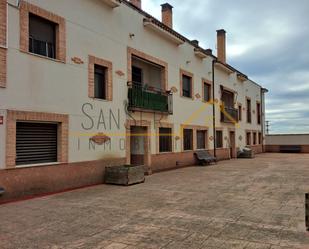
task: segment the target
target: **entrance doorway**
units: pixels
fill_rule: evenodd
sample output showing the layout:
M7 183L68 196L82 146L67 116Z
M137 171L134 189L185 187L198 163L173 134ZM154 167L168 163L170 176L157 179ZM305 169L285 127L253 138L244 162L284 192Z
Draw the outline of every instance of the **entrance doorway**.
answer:
M235 131L230 131L229 135L230 147L230 156L231 158L235 158L237 157L236 152L236 144L235 135Z
M147 148L146 139L147 141L147 129L146 127L138 126L131 126L130 131L131 136L130 137L130 161L131 165L145 165L146 161L144 156L149 152L146 152Z

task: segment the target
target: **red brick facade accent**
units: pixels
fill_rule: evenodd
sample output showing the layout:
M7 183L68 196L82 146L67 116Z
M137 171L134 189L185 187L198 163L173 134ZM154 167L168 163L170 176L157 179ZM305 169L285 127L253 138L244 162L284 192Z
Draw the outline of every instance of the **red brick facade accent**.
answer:
M62 62L66 62L66 26L65 19L55 14L25 1L21 1L20 10L20 50L23 52L29 52L29 13L36 15L48 20L57 24L56 35L56 59Z
M106 100L111 101L113 100L113 69L112 62L93 56L89 55L88 61L88 97L93 98L94 98L94 89L95 73L94 68L95 70L95 65L99 65L104 67L107 68L107 72L106 79L107 77L106 94L107 92Z
M0 0L0 45L2 46L6 46L7 40L7 1L5 0Z
M3 48L0 48L0 88L4 88L6 87L7 75L7 49Z
M0 178L1 186L5 188L5 194L0 199L0 203L10 200L41 194L51 193L86 186L103 183L104 177L105 167L112 166L123 165L125 162L125 158L103 159L102 160L85 162L69 163L45 166L43 167L29 167L0 170Z
M193 151L186 151L188 152L170 153L165 153L154 155L153 154L151 158L152 164L152 171L154 172L158 172L168 170L197 165L198 162L197 162ZM217 149L216 151L218 160L225 160L229 159L229 149ZM209 150L209 154L213 154L213 150Z
M164 90L167 90L168 85L167 80L168 82L168 64L165 62L157 58L152 56L145 53L129 47L127 49L127 64L128 68L127 73L128 82L131 82L132 80L132 56L134 55L138 57L156 64L161 66L165 69L163 70L162 71L162 77L161 75L162 80L162 84L161 88Z
M182 69L180 69L180 95L182 98L183 94L183 78L182 76L184 75L192 78L191 91L192 99L194 99L194 75L191 73Z
M68 127L69 119L68 115L48 113L32 112L18 111L8 110L7 115L7 126L6 149L6 168L12 168L16 167L16 121L24 121L43 122L41 121L58 123L58 163L64 163L68 162Z
M255 152L253 153L258 154L263 153L263 149L262 145L253 145L249 147Z
M84 62L81 58L77 57L73 57L72 59L71 57L71 61L75 63L76 64L84 64Z
M6 46L7 48L7 1L5 0L0 0L0 87L6 87L7 73L7 51Z

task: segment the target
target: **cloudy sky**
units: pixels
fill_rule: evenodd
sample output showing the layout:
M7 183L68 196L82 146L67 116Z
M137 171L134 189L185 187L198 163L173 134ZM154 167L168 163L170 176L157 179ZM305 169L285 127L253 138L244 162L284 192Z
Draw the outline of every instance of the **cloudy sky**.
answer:
M309 0L263 0L259 1L239 0L167 0L174 8L174 28L190 39L197 39L204 48L211 48L216 54L216 29L224 28L227 32L227 57L228 63L246 74L253 80L270 90L267 96L267 118L271 123L271 133L309 133ZM143 9L159 19L161 18L161 5L165 0L143 0Z

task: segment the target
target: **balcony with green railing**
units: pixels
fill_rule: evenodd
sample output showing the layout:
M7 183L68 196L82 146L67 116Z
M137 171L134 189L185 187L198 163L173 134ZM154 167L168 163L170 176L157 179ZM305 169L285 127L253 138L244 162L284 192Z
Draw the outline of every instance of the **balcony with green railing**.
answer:
M149 87L146 85L142 85L138 83L131 82L127 84L129 85L128 93L128 101L129 99L128 108L131 111L135 111L156 112L168 114L173 114L172 97L172 93L164 91L160 89L157 89L153 87Z
M238 110L236 108L222 105L220 108L221 110L221 122L226 123L234 123L234 124L238 122L239 121L238 114Z

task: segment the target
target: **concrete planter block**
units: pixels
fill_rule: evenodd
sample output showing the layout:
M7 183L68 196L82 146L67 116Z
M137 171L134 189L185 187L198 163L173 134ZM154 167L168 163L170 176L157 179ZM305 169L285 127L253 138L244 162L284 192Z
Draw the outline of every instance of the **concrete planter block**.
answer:
M122 185L127 186L135 184L142 183L145 181L145 168L143 165L139 166L124 165L122 166L107 167L105 171L105 183L110 184Z
M237 157L240 158L254 158L255 156L254 151L252 149L248 148L244 148L243 150L239 151L238 150L238 154Z

